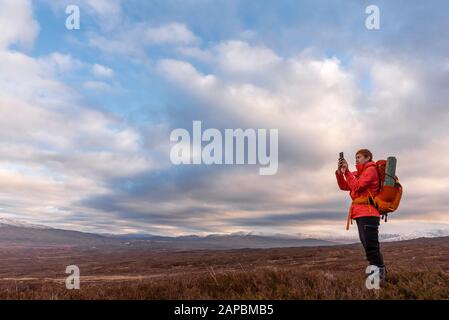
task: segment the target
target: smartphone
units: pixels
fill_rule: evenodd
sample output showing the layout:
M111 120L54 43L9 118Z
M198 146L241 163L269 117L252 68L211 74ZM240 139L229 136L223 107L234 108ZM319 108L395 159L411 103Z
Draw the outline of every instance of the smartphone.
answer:
M339 154L339 160L344 159L344 154L345 153L341 152Z

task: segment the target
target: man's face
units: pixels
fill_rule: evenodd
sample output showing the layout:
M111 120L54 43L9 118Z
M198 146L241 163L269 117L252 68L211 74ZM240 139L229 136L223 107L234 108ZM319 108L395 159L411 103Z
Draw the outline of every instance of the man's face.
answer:
M356 164L364 164L368 162L369 160L369 158L364 156L365 155L360 154L356 154Z

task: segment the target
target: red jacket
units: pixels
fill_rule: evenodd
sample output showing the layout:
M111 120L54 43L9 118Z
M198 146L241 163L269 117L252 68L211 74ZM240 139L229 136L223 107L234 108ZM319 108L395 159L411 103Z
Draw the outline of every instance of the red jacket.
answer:
M346 170L344 175L337 169L336 174L337 182L341 190L350 191L350 196L353 200L356 198L369 195L368 189L370 191L372 196L375 197L379 191L379 180L376 165L374 161L370 161L365 164L360 164L356 165L357 171L353 172ZM376 208L374 206L366 204L352 204L350 208L348 219L353 219L365 216L375 216L379 217L380 215Z

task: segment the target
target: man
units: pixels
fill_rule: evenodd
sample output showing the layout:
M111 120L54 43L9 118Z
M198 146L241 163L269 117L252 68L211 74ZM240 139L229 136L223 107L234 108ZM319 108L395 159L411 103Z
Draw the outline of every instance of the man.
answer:
M362 149L356 152L356 165L357 171L351 172L348 168L348 162L344 159L339 159L338 167L335 173L338 185L341 190L350 191L350 196L353 201L350 208L347 220L347 229L354 218L357 224L360 240L364 248L369 265L376 265L379 269L380 280L385 283L386 270L380 248L378 233L379 233L380 215L378 211L371 201L365 199L374 198L379 193L379 179L377 169L371 152L367 149Z

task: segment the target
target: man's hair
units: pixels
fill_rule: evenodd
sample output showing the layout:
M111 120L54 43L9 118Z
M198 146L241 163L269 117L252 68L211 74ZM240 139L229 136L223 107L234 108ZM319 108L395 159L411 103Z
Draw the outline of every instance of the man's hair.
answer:
M373 160L373 155L370 150L366 149L359 149L361 150L357 151L356 155L359 154L361 154L366 157L370 159L368 160L371 161Z

